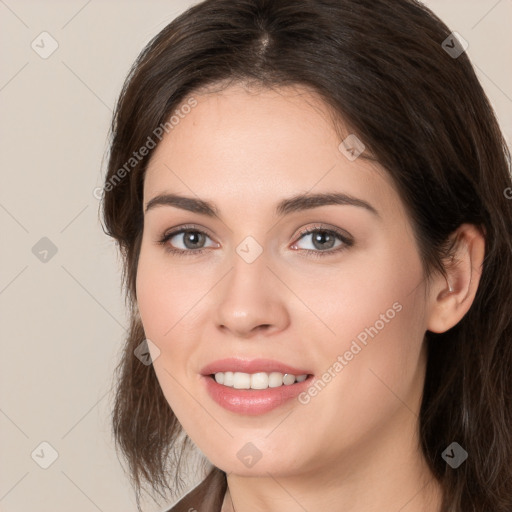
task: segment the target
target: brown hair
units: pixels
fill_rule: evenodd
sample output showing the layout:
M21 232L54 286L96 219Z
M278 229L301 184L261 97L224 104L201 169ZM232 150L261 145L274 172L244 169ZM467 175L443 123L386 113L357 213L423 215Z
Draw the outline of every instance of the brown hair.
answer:
M442 511L479 512L510 512L512 505L512 201L506 197L512 189L509 152L492 109L466 54L450 55L442 45L452 31L428 9L416 0L205 0L180 15L151 40L135 62L122 89L112 121L110 152L102 206L106 233L118 242L123 260L123 281L132 321L120 365L113 415L114 437L129 466L138 502L143 482L149 483L153 491L177 490L182 449L190 444L161 390L152 366L140 363L133 351L146 337L137 313L135 281L143 227L143 183L145 170L152 152L126 166L135 153L169 120L175 109L195 92L209 85L240 82L272 87L299 85L312 88L361 141L391 176L410 215L427 277L436 271L444 273L449 235L463 223L473 223L484 231L486 255L479 287L472 307L455 327L439 335L427 331L428 361L420 419L422 451L434 475L440 483L444 494ZM455 440L470 454L458 469L450 468L440 455Z

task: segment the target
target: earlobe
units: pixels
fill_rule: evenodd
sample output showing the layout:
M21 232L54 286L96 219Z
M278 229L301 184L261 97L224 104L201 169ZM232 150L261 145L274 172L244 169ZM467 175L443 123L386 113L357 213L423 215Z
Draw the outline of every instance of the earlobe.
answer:
M426 328L431 332L442 333L454 326L463 318L473 303L480 280L485 252L485 239L483 233L473 224L463 224L450 236L454 242L453 256L446 266L446 278L440 274L434 278L431 287L428 308L428 320Z

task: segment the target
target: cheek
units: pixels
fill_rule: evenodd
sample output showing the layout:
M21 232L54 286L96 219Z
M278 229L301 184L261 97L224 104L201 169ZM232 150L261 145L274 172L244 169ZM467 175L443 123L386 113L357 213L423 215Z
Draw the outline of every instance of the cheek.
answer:
M158 357L153 358L153 366L163 393L172 410L182 421L185 417L184 426L193 429L194 422L203 423L204 419L200 410L196 410L195 404L190 402L190 397L183 386L189 377L187 364L193 357L195 346L191 341L186 325L194 315L194 305L200 298L202 294L196 286L198 279L198 275L188 275L171 266L165 256L158 251L148 250L143 246L139 257L136 284L138 306L145 334L159 349ZM191 427L187 419L193 423Z
M168 344L174 333L187 324L194 315L195 306L205 292L205 277L198 272L191 272L184 266L170 262L170 258L162 251L145 250L143 246L139 259L136 284L138 305L143 325L148 339L152 337L164 344Z
M403 244L405 236L402 236L402 245L390 243L386 238L377 242L373 250L361 250L346 257L333 272L333 267L319 267L313 272L300 268L292 271L294 275L287 276L289 282L294 282L294 290L315 315L316 319L310 315L310 329L316 331L315 341L322 344L323 350L326 354L334 355L333 351L347 350L352 340L357 338L363 343L371 339L384 338L386 333L398 342L405 336L398 336L398 332L407 333L411 327L422 323L424 283L422 265L413 245Z
M368 262L352 269L332 282L328 300L321 299L330 305L324 320L337 334L323 340L317 337L319 344L315 354L321 363L317 365L326 372L318 376L325 385L319 393L310 399L310 417L327 416L326 424L348 426L347 419L358 428L345 428L343 442L350 444L364 431L371 432L403 406L402 399L412 410L417 406L415 402L421 394L423 373L422 345L425 328L424 303L424 282L420 260L412 252L409 258L399 259L391 252L382 251L378 261ZM331 443L336 444L342 442L337 430L331 430ZM331 408L333 403L340 404L335 408Z
M156 340L161 338L164 334L172 325L172 317L173 305L172 294L166 293L169 285L155 266L151 265L147 258L140 258L137 276L137 298L138 306L145 333L148 338Z

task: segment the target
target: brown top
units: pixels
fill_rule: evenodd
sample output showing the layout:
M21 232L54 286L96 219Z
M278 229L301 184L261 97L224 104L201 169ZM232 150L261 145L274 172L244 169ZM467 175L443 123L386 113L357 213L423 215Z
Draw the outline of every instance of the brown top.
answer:
M226 474L218 468L214 467L203 481L189 492L177 503L170 509L166 512L222 512L222 508L227 487L227 483Z

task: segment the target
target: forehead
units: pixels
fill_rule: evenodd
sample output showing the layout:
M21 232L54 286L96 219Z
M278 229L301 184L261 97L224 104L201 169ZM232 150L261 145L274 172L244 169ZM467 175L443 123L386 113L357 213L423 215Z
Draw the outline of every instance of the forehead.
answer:
M367 197L383 195L383 186L391 187L390 178L376 162L359 157L352 162L337 148L343 139L335 128L329 107L316 95L306 88L296 87L250 90L238 84L221 90L189 95L196 103L187 113L175 118L178 122L164 136L153 154L146 173L144 184L145 202L155 194L172 191L206 198L217 197L221 200L237 197L247 205L253 202L256 206L265 197L311 191L316 192L335 189L360 195L364 188Z

